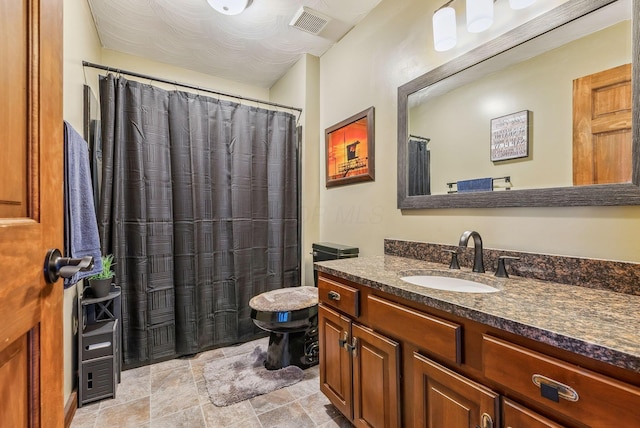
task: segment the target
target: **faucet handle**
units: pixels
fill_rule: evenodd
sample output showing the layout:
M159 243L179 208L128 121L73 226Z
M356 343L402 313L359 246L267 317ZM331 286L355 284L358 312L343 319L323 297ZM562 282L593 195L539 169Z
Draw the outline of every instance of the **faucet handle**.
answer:
M448 250L442 250L445 252L451 253L451 261L449 267L449 269L460 269L460 267L457 256L458 256L457 250L450 250L446 249Z
M521 259L518 257L510 256L502 255L504 256L499 256L498 261L498 265L495 274L496 277L507 278L509 277L505 266L506 260L517 260Z

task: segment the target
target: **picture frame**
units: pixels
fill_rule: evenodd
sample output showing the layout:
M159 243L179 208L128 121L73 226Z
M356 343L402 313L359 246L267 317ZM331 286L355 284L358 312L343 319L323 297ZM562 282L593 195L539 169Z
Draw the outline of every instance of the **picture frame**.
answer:
M492 162L496 162L513 159L524 158L529 156L530 110L521 111L498 117L490 120L490 130L491 134L490 145L490 157Z
M374 150L375 146L374 125L374 107L372 106L330 127L325 130L326 158L326 188L330 187L375 180L375 167Z

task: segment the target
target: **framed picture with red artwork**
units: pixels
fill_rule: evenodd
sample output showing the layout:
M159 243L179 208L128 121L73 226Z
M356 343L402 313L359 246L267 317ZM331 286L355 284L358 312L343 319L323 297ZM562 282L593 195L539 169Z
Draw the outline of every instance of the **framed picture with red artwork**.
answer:
M374 106L365 110L346 119L326 129L325 133L326 149L326 187L330 187L366 181L374 181Z

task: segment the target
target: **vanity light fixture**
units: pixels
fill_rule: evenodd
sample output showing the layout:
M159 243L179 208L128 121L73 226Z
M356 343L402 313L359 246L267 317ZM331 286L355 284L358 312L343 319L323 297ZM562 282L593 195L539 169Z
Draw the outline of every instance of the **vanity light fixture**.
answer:
M219 12L226 15L237 15L244 11L252 2L252 0L207 0L208 4L214 9Z
M434 43L434 47L436 51L441 52L452 49L457 44L457 30L455 9L451 5L454 0L449 0L434 12L432 20ZM471 33L478 33L486 30L493 24L494 16L494 4L496 0L466 0L466 12L467 30ZM533 4L537 0L509 0L510 7L515 10L523 9Z
M494 0L466 0L466 14L467 30L472 33L478 33L486 30L493 24L494 10Z
M435 50L441 52L446 51L454 47L457 42L457 31L455 9L449 5L454 1L451 0L437 10L435 12L432 19L433 27L434 44Z

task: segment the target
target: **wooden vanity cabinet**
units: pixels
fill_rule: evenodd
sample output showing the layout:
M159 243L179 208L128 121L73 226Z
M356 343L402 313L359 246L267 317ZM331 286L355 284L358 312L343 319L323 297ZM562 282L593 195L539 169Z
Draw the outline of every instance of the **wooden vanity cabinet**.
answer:
M356 427L400 427L400 373L399 369L400 349L398 343L383 336L366 327L352 323L353 359L353 422Z
M321 273L319 287L320 371L322 392L357 426L373 427L486 428L593 428L640 427L640 381L634 374L616 367L410 301L332 276ZM567 399L574 389L578 399Z
M554 422L513 401L503 397L502 402L502 426L505 428L565 428L565 427Z
M459 428L493 428L498 412L499 394L482 385L471 380L415 352L413 356L413 402L414 406L413 427L436 428L444 427Z
M483 371L486 378L505 386L508 390L525 397L532 402L548 408L553 412L594 427L623 427L640 426L640 389L584 368L493 336L483 334Z
M318 316L320 355L320 389L341 412L357 427L400 427L400 389L399 366L400 355L398 343L358 323L353 319L335 310L333 303L343 303L342 309L357 315L357 293L353 293L348 288L342 287L338 298L334 293L329 300L329 291L335 291L336 287L326 281L321 280L319 285L320 301ZM346 291L349 298L342 298ZM344 301L352 302L345 306Z
M353 419L352 378L351 354L345 346L351 334L351 321L346 317L321 305L318 311L320 381L320 389L338 410L349 419Z

